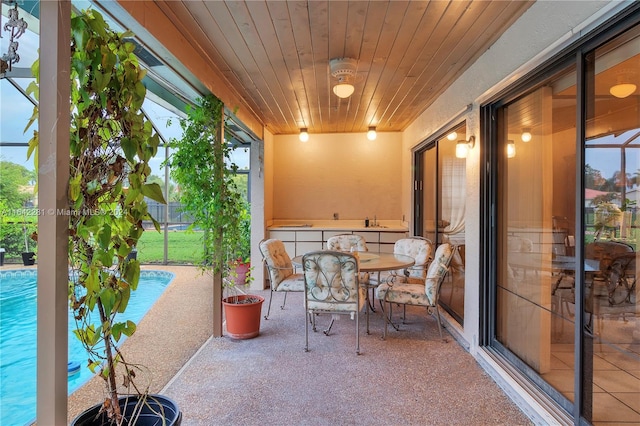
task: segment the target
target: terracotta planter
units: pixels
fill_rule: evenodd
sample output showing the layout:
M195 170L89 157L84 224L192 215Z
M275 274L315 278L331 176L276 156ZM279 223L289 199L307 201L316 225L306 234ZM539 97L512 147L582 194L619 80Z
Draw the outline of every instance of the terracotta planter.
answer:
M264 298L256 295L239 295L225 298L222 301L225 311L225 315L227 335L234 339L246 339L253 338L259 335L262 303L264 302ZM255 299L255 302L247 302L247 299Z

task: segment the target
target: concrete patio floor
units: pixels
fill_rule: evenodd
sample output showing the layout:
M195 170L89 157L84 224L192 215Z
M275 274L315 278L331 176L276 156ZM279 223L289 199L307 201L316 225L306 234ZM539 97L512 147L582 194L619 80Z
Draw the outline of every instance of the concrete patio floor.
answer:
M408 309L408 323L398 332L391 330L385 342L381 338L384 323L378 312L371 315L370 335L365 334L364 315L361 322L361 356L355 354L355 323L345 316L337 320L329 336L310 331L310 352L304 352L305 318L302 307L302 294L289 294L285 311L279 308L283 295L275 293L270 319L262 320L261 333L256 339L234 340L226 337L211 338L211 278L190 267L150 267L146 268L168 270L176 274L176 278L139 325L137 333L125 342L122 349L127 357L148 367L152 382L149 389L175 399L183 413L183 425L512 425L533 424L513 403L465 350L445 331L448 342L440 340L435 319L424 315L424 309ZM93 379L71 396L69 402L69 419L103 397L101 380ZM265 297L264 312L268 301L269 291L256 292ZM319 327L326 326L327 316L319 318Z

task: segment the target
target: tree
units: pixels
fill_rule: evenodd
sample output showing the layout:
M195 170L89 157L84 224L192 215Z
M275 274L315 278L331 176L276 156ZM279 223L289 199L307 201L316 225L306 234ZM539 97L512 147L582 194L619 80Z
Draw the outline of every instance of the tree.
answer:
M23 166L7 161L0 161L0 200L4 200L4 209L18 209L25 206L25 203L34 197L33 192L28 189L29 184L35 180L35 172L29 170Z
M164 194L165 190L165 180L157 175L153 174L147 178L147 183L157 183L162 190L165 199L169 199L172 201L177 201L177 199L174 200L176 190L175 185L172 181L169 181L169 186L168 190L169 194Z

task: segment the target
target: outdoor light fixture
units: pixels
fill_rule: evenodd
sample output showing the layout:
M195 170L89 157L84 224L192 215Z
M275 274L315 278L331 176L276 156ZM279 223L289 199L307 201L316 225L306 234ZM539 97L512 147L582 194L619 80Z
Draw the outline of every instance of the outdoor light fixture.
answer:
M530 131L531 130L526 128L524 129L523 130L523 134L522 132L521 137L522 141L526 143L527 142L531 141L532 137L532 135Z
M474 136L470 136L468 140L459 140L456 145L456 157L459 158L466 158L468 154L469 151L474 147L475 143L475 138Z
M376 127L374 125L373 127L369 127L369 129L367 133L367 136L368 140L372 141L376 139L377 137Z
M332 87L335 95L341 98L347 98L352 95L355 89L352 82L355 80L355 74L357 62L355 59L347 58L336 58L330 60L330 68L332 76L338 79L338 83Z
M516 153L515 143L513 140L509 140L507 146L507 156L508 158L512 158L515 157Z
M309 139L309 135L307 131L307 128L301 128L300 131L299 137L300 141L305 142L307 142Z
M629 96L635 92L637 87L634 83L620 83L610 87L610 94L618 98L625 98Z
M447 135L447 139L451 141L453 141L457 139L457 132L453 131L455 132L452 132Z

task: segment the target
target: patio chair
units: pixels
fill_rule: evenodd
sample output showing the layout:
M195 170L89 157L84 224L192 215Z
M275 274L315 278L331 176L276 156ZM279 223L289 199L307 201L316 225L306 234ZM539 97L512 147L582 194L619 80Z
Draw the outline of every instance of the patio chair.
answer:
M305 312L311 317L306 321L305 334L305 351L309 352L309 324L311 323L314 332L317 331L316 324L316 317L320 314L331 314L331 320L329 326L324 330L324 334L328 337L337 315L342 314L350 315L351 319L355 320L356 342L356 353L360 355L359 336L359 313L364 305L365 297L365 288L360 285L358 275L358 260L353 254L343 252L323 250L308 253L303 256L303 272L305 283Z
M353 249L362 252L368 251L366 244L366 240L362 236L355 234L340 234L330 237L327 241L327 250L348 252Z
M348 252L356 251L361 252L367 252L368 250L365 238L356 234L338 234L327 239L327 249L335 251ZM368 286L370 285L370 278L368 273L360 273L359 280L361 285Z
M449 265L454 254L457 248L449 243L444 243L437 247L434 257L434 259L428 267L425 279L421 282L407 282L402 279L396 278L392 278L387 282L381 284L377 287L376 296L381 302L386 302L388 306L388 315L385 316L385 324L383 338L385 340L387 333L387 325L391 324L394 328L399 329L392 322L392 304L425 306L428 310L435 310L438 327L441 339L443 339L441 321L439 311L438 302L441 285L449 269Z
M259 248L261 252L265 266L267 267L270 283L270 295L267 313L263 318L268 319L270 312L271 304L274 292L284 292L284 298L280 309L284 309L286 302L286 297L288 292L304 292L304 278L302 273L296 273L291 260L282 241L277 239L264 239L259 244Z
M402 283L423 284L425 280L428 266L433 259L434 245L432 241L424 237L414 236L415 237L404 238L397 240L394 245L394 253L406 255L412 257L416 263L412 266L401 270L391 271L383 275L379 275L377 279L379 282L390 281L397 283L404 282ZM405 311L406 313L406 305L404 305Z
M404 238L397 240L394 245L394 253L402 254L414 258L415 262L414 266L397 271L390 271L387 277L384 277L386 281L393 279L394 282L417 283L423 283L426 277L427 269L433 258L434 246L432 241L424 237L414 236L415 237Z

